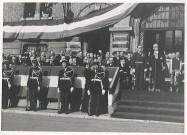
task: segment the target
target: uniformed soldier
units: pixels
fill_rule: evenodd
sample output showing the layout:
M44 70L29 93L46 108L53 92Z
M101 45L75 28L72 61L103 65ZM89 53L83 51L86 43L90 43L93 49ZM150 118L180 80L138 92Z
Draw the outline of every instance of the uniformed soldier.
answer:
M148 71L147 70L147 62L145 54L143 52L143 47L140 45L138 45L138 51L133 54L132 59L132 64L133 72L135 72L135 89L138 90L143 90L144 86L143 88L144 82L144 72Z
M74 74L74 70L67 66L67 60L63 60L62 63L62 68L59 73L58 84L58 90L57 88L59 95L59 101L61 104L60 110L59 108L58 111L59 114L65 112L63 113L67 114L69 113L68 109L71 99L70 100L71 96L70 98L72 91L73 93L75 81Z
M33 59L32 62L32 66L29 70L29 75L27 84L28 90L28 95L26 95L30 97L28 99L30 102L30 107L27 106L26 109L26 111L32 110L36 111L37 109L37 100L38 92L40 91L42 82L42 71L40 67L39 68L38 63L36 59Z
M100 109L101 104L101 100L102 96L103 95L107 93L107 88L109 84L108 78L106 76L105 78L106 71L105 73L105 69L103 69L103 68L99 66L99 62L94 62L94 64L92 68L91 67L90 76L91 80L89 89L88 91L88 95L90 95L88 108L88 115L90 116L94 115L99 116L99 115L101 112L101 107Z
M14 72L12 68L9 67L9 62L8 60L4 60L3 63L2 79L2 87L3 85L2 90L2 108L5 109L8 107L8 101L11 87L13 83ZM10 103L12 107L13 105L13 101L12 99L14 98L10 98Z

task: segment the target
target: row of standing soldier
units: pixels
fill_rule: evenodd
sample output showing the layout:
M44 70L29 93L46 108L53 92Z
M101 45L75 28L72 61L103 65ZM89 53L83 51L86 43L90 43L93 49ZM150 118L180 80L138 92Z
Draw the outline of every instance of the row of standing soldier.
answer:
M98 62L96 62L90 67L92 68L86 67L84 73L86 80L86 88L84 94L84 95L88 95L89 97L86 102L88 102L88 106L87 111L90 116L95 114L97 117L101 112L101 104L103 109L104 107L106 111L107 109L107 96L109 83L108 78L108 73L105 69L100 66ZM67 66L67 61L64 59L62 62L62 69L59 71L58 88L57 90L59 94L59 98L58 113L63 113L68 114L69 112L69 106L70 104L70 109L73 110L73 105L71 101L72 99L71 93L74 91L74 87L75 81L73 69ZM39 92L41 88L42 78L42 72L40 68L38 66L36 60L32 60L33 65L34 66L29 69L29 76L27 85L28 87L28 101L30 102L30 106L28 103L26 110L34 110L36 111L37 100L38 90ZM41 107L43 103L44 102L41 102ZM106 95L103 98L102 95ZM84 96L82 99L86 100L85 99Z

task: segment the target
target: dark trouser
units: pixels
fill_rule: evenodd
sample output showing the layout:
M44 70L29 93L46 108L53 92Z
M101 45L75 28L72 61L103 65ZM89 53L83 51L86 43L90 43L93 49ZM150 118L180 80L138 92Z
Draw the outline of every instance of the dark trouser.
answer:
M37 88L29 88L29 97L30 105L30 109L36 110L37 102L37 95L38 93Z
M138 90L143 90L144 78L144 68L143 63L138 63L137 65L136 63L135 74L135 80L136 78L135 83L135 89Z
M42 109L46 109L48 104L47 96L48 90L48 88L46 87L42 87L39 93L38 94L39 104L39 108Z
M60 90L60 95L61 109L63 112L68 113L68 110L70 102L70 89L65 89L67 90Z
M88 115L94 115L94 114L98 116L100 113L100 103L101 95L99 94L94 94L92 93L91 92L89 101L88 106Z
M131 78L130 74L123 74L122 76L121 74L120 81L120 87L123 89L127 89L128 90L132 88L132 76Z
M2 83L2 108L5 109L8 107L9 91L8 84L9 83L5 80L3 80Z
M10 89L10 103L11 107L16 107L18 103L19 99L17 96L17 95L19 91L18 88L20 88L14 85L12 85Z

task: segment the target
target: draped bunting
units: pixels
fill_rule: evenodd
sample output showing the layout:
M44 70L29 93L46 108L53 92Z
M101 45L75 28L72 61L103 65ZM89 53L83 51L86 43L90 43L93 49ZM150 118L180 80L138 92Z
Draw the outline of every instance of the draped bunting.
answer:
M39 39L43 40L47 39L49 40L62 39L68 37L74 36L79 34L91 31L105 27L112 25L118 22L122 19L128 16L131 12L137 5L138 4L130 3L122 3L120 4L115 4L99 11L85 16L80 18L76 18L72 23L68 24L64 23L65 22L61 19L57 20L32 20L28 21L12 22L4 23L3 30L3 38L6 39L19 39L17 40L26 39Z

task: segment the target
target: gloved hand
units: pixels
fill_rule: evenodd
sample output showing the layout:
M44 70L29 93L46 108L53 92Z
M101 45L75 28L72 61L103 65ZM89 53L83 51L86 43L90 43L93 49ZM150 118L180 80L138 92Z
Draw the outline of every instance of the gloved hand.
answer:
M135 69L132 69L132 72L135 73Z
M88 95L90 95L90 90L87 91Z
M40 87L38 87L38 93L40 91Z
M105 94L105 90L103 88L102 93L103 96Z
M74 87L71 87L70 92L72 93L74 89Z
M147 69L144 69L144 72L147 72Z
M57 87L57 92L60 93L59 87L58 89Z

